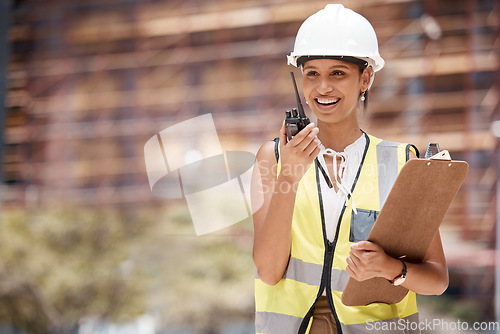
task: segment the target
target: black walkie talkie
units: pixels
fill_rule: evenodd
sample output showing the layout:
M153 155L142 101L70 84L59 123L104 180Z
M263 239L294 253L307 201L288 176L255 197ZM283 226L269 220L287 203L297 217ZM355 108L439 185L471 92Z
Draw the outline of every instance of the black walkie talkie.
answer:
M292 110L286 110L285 128L288 141L289 141L300 131L310 123L309 119L306 115L304 111L298 91L293 71L289 73L292 74L291 75L297 102L297 108L293 108ZM316 163L318 167L323 175L329 188L333 188L333 185L328 175L316 157Z
M305 114L298 91L296 83L293 72L290 72L295 92L297 103L297 108L293 108L292 110L286 110L285 128L288 140L291 140L293 136L294 136L306 126L310 123L309 119Z

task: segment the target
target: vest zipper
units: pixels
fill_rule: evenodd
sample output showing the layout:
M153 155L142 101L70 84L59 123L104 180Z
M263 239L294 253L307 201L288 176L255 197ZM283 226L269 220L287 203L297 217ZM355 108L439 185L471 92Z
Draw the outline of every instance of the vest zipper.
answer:
M316 304L323 294L323 290L324 292L327 287L326 293L329 304L335 319L337 323L337 327L338 333L342 333L339 329L338 319L336 313L332 308L333 303L330 303L331 295L331 268L333 261L333 257L335 247L333 242L326 240L325 245L325 252L323 269L322 276L318 293L314 302L307 313L303 319L299 328L298 334L305 334L311 318L313 314ZM330 270L327 269L330 268Z
M334 306L331 287L331 275L336 245L341 224L346 207L344 206L340 214L335 235L334 241L330 242L326 234L326 228L321 190L318 170L319 164L317 159L315 159L315 170L319 201L325 249L325 254L324 259L322 276L319 290L316 299L305 316L299 328L298 334L305 334L311 317L312 317L316 303L321 297L326 287L326 296L331 310L336 322L337 330L337 334L342 334L342 329ZM365 149L363 155L358 171L352 186L351 193L353 192L361 171L366 155L370 143L370 139L366 133L362 131L366 139Z
M344 205L340 214L337 225L334 240L329 242L326 232L326 225L324 215L323 203L322 199L321 188L318 181L318 188L319 192L321 217L322 221L323 229L324 243L326 248L324 261L323 266L322 284L321 294L326 287L326 295L329 306L336 323L337 331L338 334L342 334L342 329L335 308L333 301L331 283L332 270L334 258L335 250L338 238L341 222L346 208ZM320 297L319 295L315 303ZM354 185L356 182L354 180Z
M298 334L305 334L317 302L322 296L323 292L326 288L326 295L330 308L335 319L338 333L341 334L342 330L334 307L332 294L331 293L331 275L335 248L339 232L340 222L345 210L345 206L342 210L333 243L329 241L326 234L326 229L322 197L318 169L318 163L316 159L315 164L318 193L323 234L325 248L325 252L323 264L323 268L319 291L314 302L307 313L304 317L299 328Z
M325 269L328 268L330 269L327 272L326 287L326 295L330 309L334 317L337 329L337 333L342 334L342 329L335 308L333 301L331 283L332 265L333 267L334 252L336 245L337 239L337 235L333 243L329 241L327 245L328 249L327 256L328 254L328 261L325 261Z
M337 242L341 224L343 217L345 212L346 206L342 208L338 222L334 240L333 243L329 241L326 236L326 228L324 220L323 206L321 193L321 189L318 182L318 186L320 201L321 218L323 223L323 231L325 242L326 247L328 247L328 252L325 253L325 258L324 269L328 267L326 286L326 296L331 310L336 322L337 329L337 333L342 334L342 328L337 314L335 308L333 301L331 285L331 273L333 264L334 254ZM367 152L368 148L370 144L370 139L366 133L361 130L364 135L366 139L365 149L363 155L362 159L352 186L351 190L351 194L353 193L359 177ZM348 199L350 199L351 195L348 195Z

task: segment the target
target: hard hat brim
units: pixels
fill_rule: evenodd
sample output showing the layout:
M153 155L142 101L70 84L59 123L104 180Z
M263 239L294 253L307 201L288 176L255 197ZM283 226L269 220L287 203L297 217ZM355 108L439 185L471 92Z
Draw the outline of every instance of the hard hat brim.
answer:
M365 68L369 66L369 62L365 59L358 58L349 56L301 56L303 57L298 57L296 61L298 67L302 66L305 62L317 59L329 59L342 61L354 64L360 67L361 68Z
M326 59L346 57L356 58L367 62L368 66L372 66L374 73L380 70L385 66L385 62L381 56L375 55L367 57L365 56L360 56L347 54L341 55L342 54L336 55L331 55L327 54L321 55L299 55L292 52L287 58L288 65L291 65L295 67L300 67L301 63L298 63L299 58L305 57L309 57L311 59L319 59L324 58Z

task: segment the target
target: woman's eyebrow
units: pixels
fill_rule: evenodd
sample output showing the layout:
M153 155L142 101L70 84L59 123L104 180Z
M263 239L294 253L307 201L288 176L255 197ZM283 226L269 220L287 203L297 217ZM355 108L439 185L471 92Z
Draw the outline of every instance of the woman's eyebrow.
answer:
M350 68L346 65L340 64L342 65L335 65L330 67L329 69L343 68L348 69Z
M333 69L342 68L349 69L349 67L345 65L341 64L339 65L334 65L328 68L329 70ZM317 70L318 68L315 66L311 65L304 67L304 70L313 69Z

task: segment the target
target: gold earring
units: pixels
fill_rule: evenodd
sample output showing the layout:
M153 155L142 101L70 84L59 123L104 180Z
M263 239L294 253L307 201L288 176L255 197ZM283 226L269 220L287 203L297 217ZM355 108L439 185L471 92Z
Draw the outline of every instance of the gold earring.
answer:
M366 100L365 95L366 91L362 91L361 94L360 100L363 102Z

